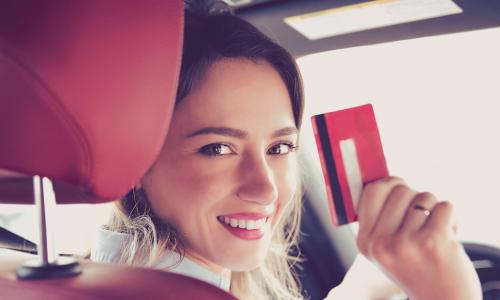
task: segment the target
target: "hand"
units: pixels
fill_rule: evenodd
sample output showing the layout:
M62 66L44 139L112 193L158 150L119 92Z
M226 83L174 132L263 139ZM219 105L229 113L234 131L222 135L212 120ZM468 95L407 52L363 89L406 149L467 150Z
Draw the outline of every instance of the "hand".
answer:
M436 299L447 300L473 300L482 298L480 283L473 266L460 243L455 236L452 212L452 205L448 202L438 202L431 193L418 193L412 190L400 178L390 177L369 184L364 188L358 207L359 230L357 241L360 252L377 265L414 300L432 300ZM427 209L431 212L428 216L425 210L415 209L416 204Z

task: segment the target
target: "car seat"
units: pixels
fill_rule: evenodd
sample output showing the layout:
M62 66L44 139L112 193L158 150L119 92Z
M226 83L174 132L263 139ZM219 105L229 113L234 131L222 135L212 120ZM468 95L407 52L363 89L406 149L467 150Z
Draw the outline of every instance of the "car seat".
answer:
M85 1L70 1L0 0L0 203L23 204L36 204L41 220L33 220L33 227L40 223L41 241L38 245L38 255L0 256L0 299L234 299L229 294L204 282L163 271L98 263L51 255L51 245L46 237L50 232L50 216L44 212L55 202L59 204L109 202L120 198L140 179L154 161L162 146L168 127L174 104L182 50L183 4L180 0L112 1L89 0Z

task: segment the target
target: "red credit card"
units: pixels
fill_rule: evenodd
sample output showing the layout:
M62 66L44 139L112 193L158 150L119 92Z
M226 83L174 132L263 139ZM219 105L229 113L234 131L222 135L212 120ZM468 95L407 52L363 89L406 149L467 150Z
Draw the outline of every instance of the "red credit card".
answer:
M377 125L371 103L366 105L318 115L311 117L317 147L319 154L327 191L328 201L333 224L337 226L357 221L356 209L363 187L366 183L389 176Z

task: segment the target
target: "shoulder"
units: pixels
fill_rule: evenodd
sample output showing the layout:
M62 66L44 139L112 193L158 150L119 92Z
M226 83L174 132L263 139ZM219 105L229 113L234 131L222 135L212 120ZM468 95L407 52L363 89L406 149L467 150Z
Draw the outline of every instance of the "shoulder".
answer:
M97 230L94 239L91 249L91 257L90 257L92 261L110 263L119 263L123 250L130 239L130 236L127 234L109 230L102 226Z

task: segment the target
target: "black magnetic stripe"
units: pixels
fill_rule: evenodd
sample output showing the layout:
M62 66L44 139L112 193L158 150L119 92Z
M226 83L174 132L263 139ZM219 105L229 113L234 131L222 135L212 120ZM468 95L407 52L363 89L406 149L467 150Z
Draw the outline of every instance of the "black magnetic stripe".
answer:
M338 176L336 169L336 165L331 146L329 138L324 115L320 115L315 118L318 132L320 139L323 152L325 165L330 182L331 193L333 196L337 218L339 224L347 224L347 216L340 187Z

